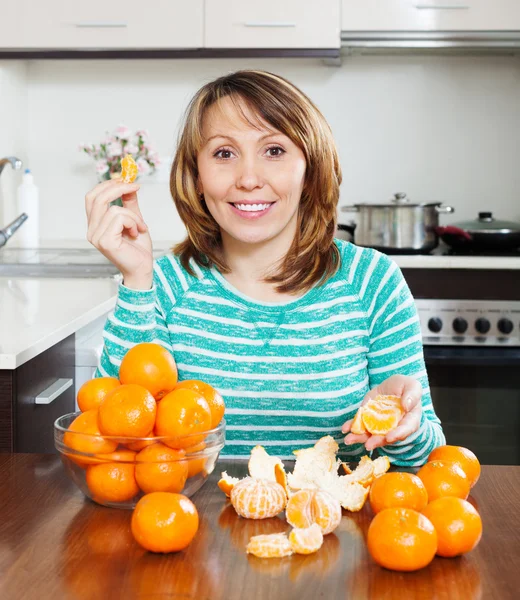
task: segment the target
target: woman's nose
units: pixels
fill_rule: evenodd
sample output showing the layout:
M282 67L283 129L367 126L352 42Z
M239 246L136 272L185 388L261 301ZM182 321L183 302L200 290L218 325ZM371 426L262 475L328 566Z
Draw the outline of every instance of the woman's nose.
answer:
M238 169L236 183L236 187L249 190L263 186L263 177L261 171L261 167L253 160L242 160L238 166Z

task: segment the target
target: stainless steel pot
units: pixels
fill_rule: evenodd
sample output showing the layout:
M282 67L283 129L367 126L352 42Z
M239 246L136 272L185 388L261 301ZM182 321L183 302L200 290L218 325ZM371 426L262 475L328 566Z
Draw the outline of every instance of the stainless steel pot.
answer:
M405 193L396 193L390 203L384 204L358 204L340 207L342 212L358 212L357 225L352 231L357 245L372 247L387 253L428 253L438 245L438 239L437 228L439 224L439 213L454 213L454 207L444 206L440 203L411 203Z

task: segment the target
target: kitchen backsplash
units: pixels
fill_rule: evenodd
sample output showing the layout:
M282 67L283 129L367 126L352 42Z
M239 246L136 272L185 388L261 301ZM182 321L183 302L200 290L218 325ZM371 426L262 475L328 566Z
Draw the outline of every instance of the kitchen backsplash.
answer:
M0 61L0 155L17 154L33 172L41 193L41 239L85 239L84 195L96 182L93 161L77 150L79 143L97 142L105 132L123 122L132 129L147 128L160 154L168 161L173 156L182 115L191 96L202 84L222 74L242 68L260 68L277 72L297 84L313 99L331 124L340 153L343 175L341 204L388 201L395 192L405 191L413 201L442 201L457 208L455 214L441 217L442 224L475 217L478 211L491 210L500 218L520 220L520 58L497 56L345 56L341 67L327 67L317 60L288 59L69 61ZM155 240L180 240L184 230L169 195L167 166L153 178L143 178L140 195L142 210ZM0 224L16 215L15 191L22 175L6 168L0 179Z

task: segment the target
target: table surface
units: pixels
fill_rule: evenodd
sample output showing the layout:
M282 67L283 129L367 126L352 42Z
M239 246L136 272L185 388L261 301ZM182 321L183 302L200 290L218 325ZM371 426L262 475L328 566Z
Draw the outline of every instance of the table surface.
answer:
M104 508L86 499L70 480L57 456L32 454L0 454L0 598L5 600L60 599L88 600L149 599L163 598L213 600L315 599L320 598L454 600L494 599L503 600L517 598L520 585L520 466L484 466L481 477L470 498L480 511L484 526L483 538L477 548L467 555L451 559L436 558L428 567L413 573L391 572L376 565L367 552L365 540L372 513L368 503L360 513L343 512L341 524L335 532L326 536L323 547L315 554L306 556L296 555L281 559L261 559L245 554L245 546L252 535L290 530L283 518L256 521L239 518L216 484L223 469L233 476L245 476L247 468L245 461L219 461L217 468L193 498L200 514L200 528L193 542L182 552L166 555L145 552L133 539L130 532L131 511Z

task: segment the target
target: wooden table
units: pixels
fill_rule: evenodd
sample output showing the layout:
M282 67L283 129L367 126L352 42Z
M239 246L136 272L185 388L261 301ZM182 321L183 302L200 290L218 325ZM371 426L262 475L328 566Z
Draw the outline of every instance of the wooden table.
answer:
M372 512L367 504L360 513L345 513L339 528L327 536L321 549L314 555L274 559L259 559L245 554L245 546L252 535L285 531L290 529L281 517L259 522L238 517L216 485L221 469L237 477L246 474L245 462L219 462L217 469L193 498L201 518L200 530L192 543L184 552L167 555L149 553L140 548L129 533L130 511L104 508L87 500L68 478L58 457L51 455L25 454L2 454L0 458L0 598L4 600L69 599L76 600L190 599L206 600L366 599L506 600L520 598L520 467L486 466L471 498L483 517L484 533L479 546L468 555L453 559L436 558L426 569L413 573L390 572L376 565L367 553L365 539Z

